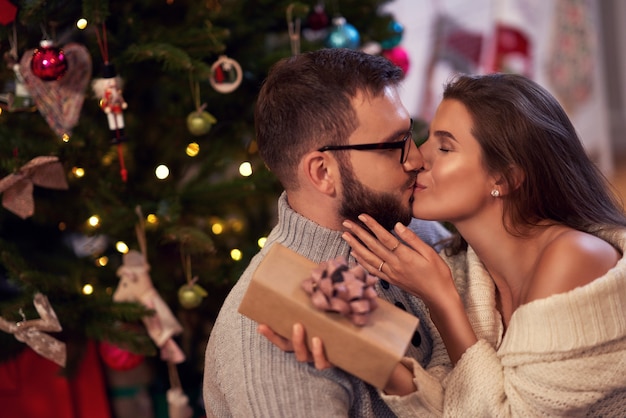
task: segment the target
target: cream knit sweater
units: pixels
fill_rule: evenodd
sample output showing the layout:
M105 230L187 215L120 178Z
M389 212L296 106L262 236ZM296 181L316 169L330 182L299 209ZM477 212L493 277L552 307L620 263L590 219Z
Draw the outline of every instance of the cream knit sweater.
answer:
M427 372L412 359L407 358L402 361L414 369L414 380L419 391L404 397L382 395L383 399L398 416L424 417L431 416L462 417L626 417L626 256L605 275L582 287L523 305L515 311L505 335L500 315L495 306L495 285L471 248L466 253L447 259L479 341L467 350L452 371L444 379L437 379ZM626 230L597 234L626 254Z

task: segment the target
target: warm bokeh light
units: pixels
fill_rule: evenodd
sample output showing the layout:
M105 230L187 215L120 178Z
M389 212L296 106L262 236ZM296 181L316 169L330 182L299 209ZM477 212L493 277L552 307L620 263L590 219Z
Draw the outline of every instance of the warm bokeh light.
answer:
M86 295L89 295L93 293L94 289L92 285L90 284L85 284L82 289L82 293Z
M211 231L216 235L220 235L224 230L223 224L216 222L211 227Z
M186 149L186 154L191 157L193 157L197 156L200 150L200 147L198 143L193 142L193 143L188 144L187 148Z
M81 30L85 29L87 26L87 20L84 18L80 18L76 23L76 27Z
M58 228L60 231L64 231L67 227L66 223L64 222L59 222L58 227Z
M72 170L72 174L77 178L82 178L85 174L85 172L83 168L78 167L74 167Z
M118 241L115 245L116 250L121 253L124 254L128 253L129 249L129 248L126 243L125 243L122 241Z
M241 232L244 228L244 223L241 219L235 218L234 219L230 219L228 223L230 228L233 232Z
M263 248L267 240L267 237L262 237L258 239L257 243L260 248Z
M251 175L252 175L252 167L251 163L246 161L247 162L243 162L239 167L239 172L242 176L247 177Z
M64 133L62 137L62 141L66 143L70 141L70 136L66 133Z
M89 225L95 228L95 227L99 226L100 222L100 220L99 216L95 215L92 215L87 221Z
M104 256L100 256L96 261L96 264L101 267L103 267L107 265L109 261L108 257Z
M158 217L154 214L148 214L146 217L146 221L148 224L155 225L158 223Z
M110 154L105 154L102 158L102 163L104 166L108 166L112 164L114 157L114 155L109 153Z
M163 164L158 166L155 170L155 174L157 178L161 180L166 179L169 175L169 169L165 164L164 166Z
M232 249L230 253L231 258L236 261L240 261L241 260L243 255L241 251L240 250L235 248L236 249Z

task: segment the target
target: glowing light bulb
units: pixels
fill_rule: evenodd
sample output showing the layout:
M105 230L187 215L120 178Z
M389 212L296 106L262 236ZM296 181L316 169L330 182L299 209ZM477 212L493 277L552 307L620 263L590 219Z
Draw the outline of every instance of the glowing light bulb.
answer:
M267 240L267 237L262 237L258 239L257 243L260 248L263 248Z
M163 164L158 166L155 170L155 174L157 178L161 180L166 179L169 175L169 169L165 164L164 166Z
M236 249L232 249L230 253L231 258L236 261L240 261L242 258L242 252L238 249L234 248Z
M92 285L90 284L85 284L82 289L82 293L86 295L89 295L93 293L94 289Z
M95 215L92 215L87 221L89 225L95 228L95 227L99 226L100 222L100 220L99 216Z
M247 162L243 162L239 167L239 172L242 176L247 177L251 175L252 175L252 167L250 163L250 162L245 161Z
M124 254L128 253L129 249L127 245L127 244L122 241L118 241L115 245L116 250L121 253Z
M84 18L80 18L76 23L77 28L81 30L85 29L87 26L87 20Z
M77 178L82 178L85 174L85 172L83 168L78 167L74 167L72 170L73 175Z
M212 232L216 235L220 235L224 231L224 227L223 224L219 223L214 223L211 227Z

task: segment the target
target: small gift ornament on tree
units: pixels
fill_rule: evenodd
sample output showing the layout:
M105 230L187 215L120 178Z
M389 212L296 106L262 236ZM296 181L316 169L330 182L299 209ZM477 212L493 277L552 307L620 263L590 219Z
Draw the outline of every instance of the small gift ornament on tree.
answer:
M0 95L0 108L5 109L11 112L24 111L35 111L34 101L25 84L24 78L20 71L20 66L18 54L17 31L13 24L13 34L9 33L8 38L10 49L4 53L4 58L7 68L13 71L15 75L14 86L13 91Z

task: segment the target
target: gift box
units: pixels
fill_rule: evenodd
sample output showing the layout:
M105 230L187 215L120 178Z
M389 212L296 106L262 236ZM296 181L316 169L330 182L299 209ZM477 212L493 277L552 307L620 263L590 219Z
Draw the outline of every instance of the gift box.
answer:
M340 314L320 310L314 307L310 297L302 287L302 283L318 265L304 257L279 244L274 244L256 270L239 307L240 313L259 323L266 324L282 337L291 338L293 324L299 322L304 325L309 346L313 336L321 337L326 355L331 363L380 389L384 388L393 370L404 354L418 324L418 318L380 298L376 299L378 307L371 312L371 316L367 325L359 326Z

